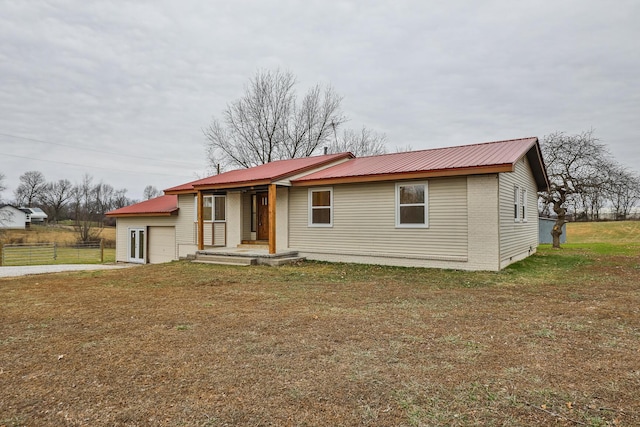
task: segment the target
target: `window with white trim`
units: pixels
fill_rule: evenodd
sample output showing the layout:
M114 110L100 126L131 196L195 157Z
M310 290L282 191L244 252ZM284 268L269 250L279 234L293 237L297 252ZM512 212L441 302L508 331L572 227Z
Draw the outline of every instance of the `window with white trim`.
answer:
M333 193L332 188L310 188L308 193L309 203L309 212L308 225L312 227L332 227L333 213Z
M203 222L224 222L226 219L226 196L222 195L207 195L203 197ZM195 215L194 222L197 221L198 210L197 197L194 198L195 207L194 211Z
M423 228L428 227L428 186L427 182L416 182L412 183L396 183L396 227L411 228Z
M521 202L520 188L516 185L514 188L514 221L516 222L520 222L521 218L520 204Z
M523 222L527 222L528 218L527 217L527 191L526 189L521 191L521 217Z

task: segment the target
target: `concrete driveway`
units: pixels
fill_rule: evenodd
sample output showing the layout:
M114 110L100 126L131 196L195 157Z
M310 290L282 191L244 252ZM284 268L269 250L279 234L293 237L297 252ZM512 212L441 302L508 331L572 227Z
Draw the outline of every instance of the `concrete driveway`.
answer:
M132 267L136 264L63 264L59 265L47 265L25 266L4 266L0 267L0 277L14 277L28 275L52 273L71 271L98 270L119 269Z

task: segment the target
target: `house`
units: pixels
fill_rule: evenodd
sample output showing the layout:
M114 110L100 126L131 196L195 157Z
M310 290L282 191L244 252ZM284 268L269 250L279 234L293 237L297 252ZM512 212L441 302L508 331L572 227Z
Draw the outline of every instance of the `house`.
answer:
M27 214L22 210L11 205L2 205L0 208L0 229L25 229L27 222Z
M548 180L538 141L536 137L478 144L356 158L350 153L344 153L278 161L251 168L227 172L167 189L164 196L109 212L109 216L117 218L117 262L161 262L191 256L200 251L232 250L243 244L263 244L271 256L293 251L308 259L406 266L496 271L535 252L538 244L537 191L548 189Z
M39 208L21 207L19 208L27 214L27 222L32 224L41 225L45 224L46 220L47 220L48 216L42 209Z

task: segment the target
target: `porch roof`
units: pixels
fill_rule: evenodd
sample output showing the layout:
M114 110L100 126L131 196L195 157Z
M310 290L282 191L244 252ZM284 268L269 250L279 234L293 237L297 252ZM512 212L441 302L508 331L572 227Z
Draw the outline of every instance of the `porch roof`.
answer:
M111 217L150 216L166 216L177 215L178 209L177 200L177 196L173 195L164 195L159 197L121 208L107 212L106 215Z
M164 190L165 194L176 194L193 193L198 190L219 189L245 187L269 184L320 167L325 166L340 160L354 158L353 154L348 152L334 154L275 161L265 164L246 169L239 169L226 172L184 184Z
M526 138L451 147L355 158L332 167L292 180L293 185L309 186L356 182L383 181L388 180L491 173L514 171L516 162L526 155L529 161L539 190L548 188L548 181L537 137Z

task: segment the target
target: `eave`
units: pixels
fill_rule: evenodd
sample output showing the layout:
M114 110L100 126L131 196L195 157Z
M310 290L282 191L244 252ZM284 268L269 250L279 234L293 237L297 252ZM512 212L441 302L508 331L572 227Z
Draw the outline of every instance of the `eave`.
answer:
M107 213L106 216L119 218L120 217L163 217L178 216L178 209L170 212L151 212L147 213L143 212L137 213L131 213L111 214Z
M313 180L292 181L292 185L302 187L324 185L373 182L419 179L439 177L444 177L470 175L489 174L514 171L514 165L510 163L504 164L487 166L423 171L408 172L385 174L354 176L350 176L331 178L325 178Z

